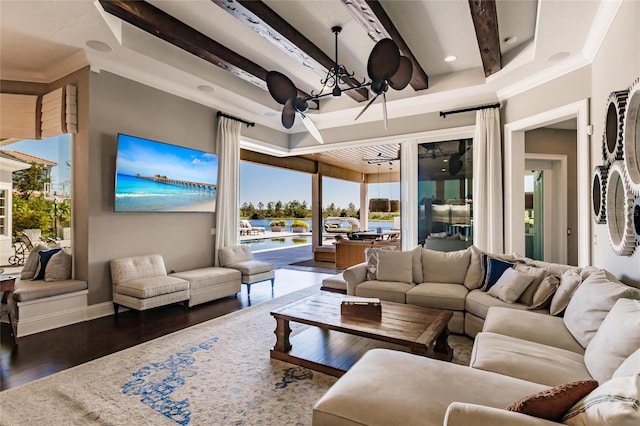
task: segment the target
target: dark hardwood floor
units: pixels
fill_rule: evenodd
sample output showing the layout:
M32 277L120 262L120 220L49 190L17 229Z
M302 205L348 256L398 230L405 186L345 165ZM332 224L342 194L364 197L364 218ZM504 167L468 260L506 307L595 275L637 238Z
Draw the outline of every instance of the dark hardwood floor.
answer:
M220 316L258 304L312 285L319 285L327 274L288 269L277 269L275 287L272 293L269 281L252 285L250 299L245 285L238 295L188 308L181 305L170 305L143 312L131 311L121 312L117 317L113 316L105 317L20 338L18 346L14 344L9 325L2 322L0 332L0 390L8 389L156 338ZM275 326L275 322L266 326Z

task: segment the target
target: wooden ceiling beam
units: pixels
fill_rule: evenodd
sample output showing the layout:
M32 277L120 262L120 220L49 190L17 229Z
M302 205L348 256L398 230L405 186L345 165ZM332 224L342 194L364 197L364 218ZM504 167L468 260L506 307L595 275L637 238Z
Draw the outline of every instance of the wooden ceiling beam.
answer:
M413 72L410 84L414 90L423 90L428 88L428 76L415 57L395 26L384 10L381 4L376 0L342 0L349 11L365 30L372 40L376 42L384 38L391 38L398 46L402 54L410 59L413 65Z
M328 70L333 67L335 61L264 3L256 0L247 1L237 0L211 0L247 26L252 29L284 52L288 54L305 66L311 69L322 78L326 77ZM367 88L359 88L345 93L358 102L368 101L369 93ZM351 87L356 87L360 82L351 76L344 83ZM327 37L334 35L327 33Z
M158 8L144 1L120 0L99 0L104 11L132 25L176 46L261 88L267 90L266 79L267 71L259 65L236 53ZM301 96L308 96L306 92L299 91Z
M500 44L500 40L498 28L498 21L495 0L468 0L480 52L486 77L498 72L502 68Z

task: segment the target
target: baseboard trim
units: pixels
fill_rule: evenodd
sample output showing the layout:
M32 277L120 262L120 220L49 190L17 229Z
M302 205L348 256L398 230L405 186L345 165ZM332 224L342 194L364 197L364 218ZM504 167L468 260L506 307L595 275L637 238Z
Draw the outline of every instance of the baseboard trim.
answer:
M113 315L115 311L112 302L104 302L99 304L89 305L86 309L86 319L87 321Z

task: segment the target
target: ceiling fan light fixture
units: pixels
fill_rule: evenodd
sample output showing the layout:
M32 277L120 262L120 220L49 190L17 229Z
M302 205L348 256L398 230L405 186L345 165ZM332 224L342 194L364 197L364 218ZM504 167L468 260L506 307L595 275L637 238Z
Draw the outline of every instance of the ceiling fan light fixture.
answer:
M300 114L308 129L310 122L314 129L313 133L320 134L310 119L302 114L308 107L309 102L315 103L324 96L340 97L343 92L360 89L368 87L374 96L355 118L357 120L381 94L383 98L383 115L385 130L387 126L388 120L386 105L386 93L391 86L394 90L403 90L410 82L413 72L413 65L410 59L401 55L397 45L391 38L385 38L377 42L370 54L367 65L367 71L370 81L363 79L360 83L351 85L347 87L340 87L340 83L349 80L353 80L353 73L349 73L346 68L338 63L338 36L342 28L334 25L331 29L335 36L335 58L334 65L328 70L325 78L321 80L322 87L319 92L312 91L310 95L303 98L296 98L298 90L292 81L282 73L275 71L268 71L266 80L268 91L274 100L284 106L282 113L282 123L285 128L291 128L296 113ZM304 109L299 105L304 104Z

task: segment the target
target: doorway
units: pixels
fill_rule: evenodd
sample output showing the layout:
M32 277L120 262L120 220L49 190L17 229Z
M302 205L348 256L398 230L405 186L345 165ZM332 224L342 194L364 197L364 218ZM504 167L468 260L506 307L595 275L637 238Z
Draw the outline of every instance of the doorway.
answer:
M530 176L531 186L525 185L525 252L528 257L549 262L566 264L568 259L567 242L567 218L568 214L567 179L567 157L563 155L526 153L525 158L525 168ZM531 194L531 202L527 203L527 194Z

